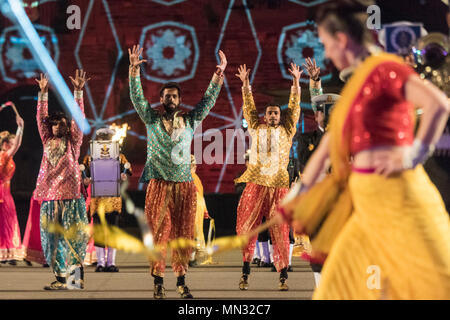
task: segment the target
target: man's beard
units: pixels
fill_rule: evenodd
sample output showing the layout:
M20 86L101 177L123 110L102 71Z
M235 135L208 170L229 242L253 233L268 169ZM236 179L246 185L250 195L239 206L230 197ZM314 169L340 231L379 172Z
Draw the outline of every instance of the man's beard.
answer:
M280 123L278 122L277 124L276 120L269 120L269 126L274 127L278 125Z
M174 113L179 109L179 105L176 105L172 103L167 104L163 103L163 105L165 112L170 113L168 114L172 114ZM170 106L175 106L174 108Z

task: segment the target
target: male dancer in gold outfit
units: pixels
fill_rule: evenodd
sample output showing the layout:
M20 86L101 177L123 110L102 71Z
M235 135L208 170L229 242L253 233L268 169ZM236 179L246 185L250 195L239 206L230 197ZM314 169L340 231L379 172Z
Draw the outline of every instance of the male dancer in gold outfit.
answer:
M249 132L252 138L252 143L250 151L250 161L247 169L242 176L236 179L236 183L246 183L237 211L237 225L236 230L238 235L246 234L259 226L264 215L268 221L275 215L277 206L288 191L289 185L289 175L287 169L292 141L300 114L300 91L299 80L302 73L299 66L291 64L290 72L293 78L288 108L282 114L280 105L268 105L265 110L264 124L259 123L258 113L254 102L249 81L250 70L244 65L239 67L237 76L243 83L242 91L244 104L243 109L244 116L249 126ZM289 290L286 283L289 260L289 226L284 223L270 228L270 232L274 247L274 264L280 275L279 290L284 291ZM243 249L243 273L238 287L242 290L248 290L248 276L250 272L250 265L255 247L256 237L253 237Z

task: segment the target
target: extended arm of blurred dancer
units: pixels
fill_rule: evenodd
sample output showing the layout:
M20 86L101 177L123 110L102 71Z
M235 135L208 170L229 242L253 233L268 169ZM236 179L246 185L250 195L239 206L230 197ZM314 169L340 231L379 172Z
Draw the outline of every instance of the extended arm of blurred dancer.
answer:
M403 153L399 156L380 157L374 161L375 172L384 176L389 176L407 169L415 168L419 164L423 164L434 152L435 146L442 134L449 117L450 109L449 101L445 94L429 81L424 81L416 75L411 75L405 84L404 91L406 100L421 108L423 112L413 144L405 148Z
M325 133L320 142L319 146L311 156L309 160L306 165L305 169L302 175L302 184L299 193L303 193L310 189L318 180L321 174L325 171L328 164L329 154L329 134Z
M445 94L429 81L423 81L416 75L411 75L405 86L406 99L421 107L423 111L415 140L420 142L421 145L426 146L425 148L434 150L434 147L443 133L446 124L449 116L450 108L449 101Z
M243 113L244 117L248 124L249 128L254 129L258 127L259 123L259 119L252 93L249 78L249 76L251 69L247 69L246 64L239 66L238 70L238 74L234 74L242 81L243 109Z
M301 177L301 185L298 191L294 191L298 196L306 192L318 182L322 174L327 168L329 165L329 140L330 138L329 133L325 133L319 145L306 164L305 169ZM297 221L292 221L292 216L287 215L282 209L281 212L268 221L263 228L267 228L271 225L275 224L279 224L285 221L291 224L295 232L300 233L304 232L304 227ZM285 199L289 197L289 194Z
M84 108L83 91L84 85L92 78L86 78L86 72L77 69L76 71L75 78L69 76L70 79L74 87L74 94L75 100L79 106L84 117ZM75 146L82 144L83 134L74 120L73 119L70 127L71 133L72 142L73 140Z

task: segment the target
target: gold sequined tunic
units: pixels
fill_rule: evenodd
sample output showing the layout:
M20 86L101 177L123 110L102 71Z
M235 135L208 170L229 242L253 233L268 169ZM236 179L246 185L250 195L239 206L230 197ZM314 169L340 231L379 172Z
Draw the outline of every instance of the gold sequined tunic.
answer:
M279 126L273 127L259 123L258 115L250 87L243 87L242 90L244 105L243 106L243 114L249 126L248 128L252 143L251 143L249 164L247 169L242 176L235 180L235 183L243 183L252 182L259 185L270 187L289 187L289 175L287 169L292 141L296 131L296 127L300 114L300 88L292 85L288 108L282 112L282 116Z

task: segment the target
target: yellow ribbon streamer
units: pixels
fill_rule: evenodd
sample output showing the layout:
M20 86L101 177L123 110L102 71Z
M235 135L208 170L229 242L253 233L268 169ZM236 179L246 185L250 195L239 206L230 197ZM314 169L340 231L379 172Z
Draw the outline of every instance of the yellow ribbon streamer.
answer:
M212 244L215 240L215 233L216 235L215 228L215 220L211 218L208 232L208 236L207 241L206 248L212 247ZM212 254L208 254L208 258L200 264L203 265L205 265L218 264L214 262L212 258ZM214 234L214 238L212 238L213 232Z
M109 226L106 221L105 214L105 204L100 200L98 208L98 213L100 220L100 225L96 225L92 228L88 225L84 227L84 231L91 236L95 233L95 241L100 244L106 246L130 253L143 254L151 261L157 261L161 259L161 246L153 246L153 239L139 239L127 233L123 230L115 226ZM248 243L249 239L263 230L277 222L273 219L260 226L247 235L221 237L215 240L215 224L214 219L211 219L206 248L206 252L209 256L207 261L201 264L211 264L213 255L218 253L235 249L241 249ZM81 227L75 225L66 230L60 224L53 222L43 221L44 227L51 233L57 233L61 234L68 239L75 239ZM171 249L182 249L195 248L197 243L193 240L182 238L178 238L168 242L167 247ZM136 211L136 208L129 197L124 192L125 185L122 189L122 193L127 203L127 211ZM137 214L138 221L142 224L143 220L142 214Z

